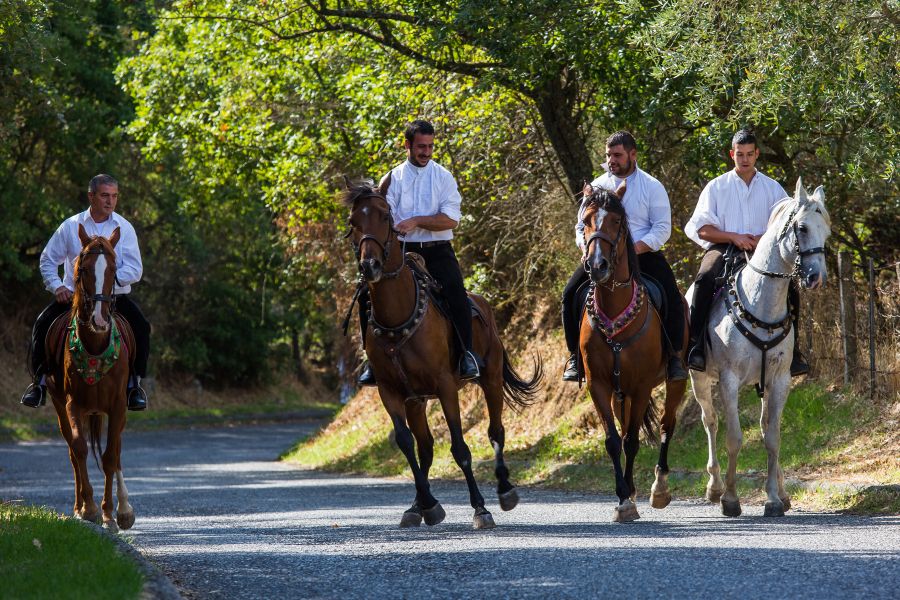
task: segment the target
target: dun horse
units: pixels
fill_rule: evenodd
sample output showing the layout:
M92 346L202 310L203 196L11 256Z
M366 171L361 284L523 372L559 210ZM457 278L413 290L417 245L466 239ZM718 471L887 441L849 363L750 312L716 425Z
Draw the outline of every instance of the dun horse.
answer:
M404 256L387 202L376 189L367 185L349 186L343 201L350 207L349 230L359 268L370 291L371 313L366 340L366 351L376 377L381 400L393 423L397 443L407 460L414 476L416 495L414 503L402 516L400 527L438 524L445 518L445 512L430 490L428 474L433 458L433 438L426 419L426 399L439 397L451 437L451 453L465 476L474 513L473 525L476 529L493 528L495 523L476 484L472 469L471 453L463 437L458 391L465 384L456 374L459 351L454 344L455 333L449 320L442 315L429 291L429 278L421 267L411 268L412 254ZM473 317L473 345L485 362L478 382L485 394L489 417L488 435L494 451L499 504L504 511L514 509L519 499L504 460L505 432L502 421L504 400L512 407L523 407L533 400L542 376L540 363L536 364L532 379L525 381L513 370L499 336L491 308L481 296L469 294L478 314ZM414 439L418 452L418 460L413 447Z
M667 354L663 344L664 335L660 316L651 303L647 286L641 278L624 207L616 194L603 190L592 192L583 216L585 243L584 268L588 271L591 282L587 299L587 310L581 322L580 348L584 361L587 385L605 431L605 447L613 462L619 506L615 509L613 521L626 522L640 518L634 501L636 490L633 475L634 464L639 448L639 434L642 425L649 438L655 439L656 413L651 398L651 390L666 379ZM662 439L654 484L651 489L651 506L663 509L672 500L667 483L667 452L675 429L677 409L684 396L686 381L666 382L666 396L662 427ZM624 472L621 465L621 452L624 446L626 459ZM668 310L686 310L685 304ZM616 418L621 426L621 437L616 427ZM684 354L687 345L677 350Z
M54 365L47 379L47 386L57 413L60 430L68 445L75 478L75 494L74 515L86 520L101 522L88 475L87 461L89 443L96 459L101 435L102 415L108 415L106 448L102 456L102 467L105 477L103 499L101 505L103 527L113 531L130 528L134 522L134 513L129 501L120 463L121 437L126 421L126 386L134 342L130 326L112 310L113 300L112 294L116 273L114 248L119 239L119 228L115 229L109 240L101 236L89 237L79 224L79 234L83 247L74 267L75 288L71 313L60 316L48 331L47 364ZM117 483L118 506L113 520L112 482L114 477Z
M720 300L714 300L707 328L708 342L706 372L690 372L695 397L702 408L702 417L708 438L709 449L707 499L713 502L721 501L722 513L727 516L740 516L741 508L736 489L736 462L743 441L738 408L738 392L742 386L755 383L762 402L760 425L768 457L765 516L782 516L790 507L790 499L785 491L779 459L782 413L790 387L789 365L794 343L787 301L789 281L796 277L804 288L815 289L824 286L826 279L824 247L830 232L830 218L824 204L824 191L820 185L809 198L799 178L794 199L787 199L776 207L770 218L768 226L747 266L727 281ZM712 382L716 380L726 414L728 466L725 484L721 480L716 451L718 420L711 393Z

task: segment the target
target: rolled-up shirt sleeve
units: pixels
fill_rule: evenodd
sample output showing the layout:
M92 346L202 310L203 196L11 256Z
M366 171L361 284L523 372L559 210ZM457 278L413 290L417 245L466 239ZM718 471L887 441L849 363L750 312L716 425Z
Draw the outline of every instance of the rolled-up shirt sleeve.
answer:
M142 260L137 238L136 233L132 225L124 225L120 227L120 238L115 250L117 254L117 265L116 278L120 287L126 287L138 282L142 276Z
M439 205L441 213L458 223L461 218L461 196L458 190L458 185L454 178L449 172L445 172L440 190L440 196Z
M66 222L63 222L54 233L43 250L40 257L40 270L45 287L49 292L54 293L63 283L59 275L59 267L64 264L67 258Z
M671 235L671 209L667 192L661 184L655 182L650 189L649 197L648 216L651 224L651 230L640 239L653 251L658 251Z
M715 213L712 205L711 188L713 182L709 182L703 190L690 220L686 223L684 231L686 236L705 249L707 249L713 244L700 238L699 234L699 230L706 225L712 225L718 229L722 229L722 223Z

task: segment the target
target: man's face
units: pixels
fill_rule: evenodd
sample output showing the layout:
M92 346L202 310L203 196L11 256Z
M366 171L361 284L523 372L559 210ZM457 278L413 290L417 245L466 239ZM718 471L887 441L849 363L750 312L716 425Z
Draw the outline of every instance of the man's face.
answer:
M118 193L118 189L117 185L101 184L94 193L88 193L92 216L97 221L102 221L109 217L114 211L117 205Z
M607 166L608 170L614 175L618 177L626 177L632 173L636 159L636 148L627 152L622 144L612 146L607 146L606 150Z
M408 159L414 164L420 167L426 166L432 156L434 145L434 136L418 133L416 133L412 142L405 140L405 146L407 151Z
M752 144L734 144L730 151L730 155L735 164L735 169L738 174L743 174L752 173L755 169L755 164L759 156L759 150L756 145Z

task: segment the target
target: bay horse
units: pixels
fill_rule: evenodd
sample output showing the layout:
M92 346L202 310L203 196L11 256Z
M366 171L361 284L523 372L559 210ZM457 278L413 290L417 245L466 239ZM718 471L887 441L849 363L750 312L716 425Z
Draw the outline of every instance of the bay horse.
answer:
M761 400L760 426L768 457L764 516L783 516L792 504L785 490L779 459L782 412L788 396L791 380L789 369L794 343L787 300L791 278L798 279L802 287L815 290L824 286L827 277L824 248L830 233L830 218L824 203L824 190L820 185L810 198L798 178L794 199L786 198L773 209L766 231L745 267L729 278L721 295L714 299L707 327L707 367L705 372L690 371L694 395L701 408L709 445L707 500L720 503L723 515L736 517L742 513L736 489L736 465L742 442L742 432L739 420L738 394L742 386L755 383ZM713 381L718 381L719 395L724 405L727 425L728 470L723 486L716 451L718 420L711 391Z
M433 459L433 437L426 420L426 399L439 397L451 438L451 453L465 477L474 514L473 528L491 529L496 526L474 479L470 450L463 437L458 391L467 383L459 379L456 369L460 350L454 344L455 332L449 319L443 316L429 288L433 285L423 267L411 268L415 255L404 255L389 206L381 192L369 184L349 184L341 199L350 209L347 237L351 239L361 277L359 290L368 285L371 301L371 309L365 347L377 384L381 400L393 424L397 444L405 456L414 476L416 493L414 504L402 515L400 526L436 525L444 519L446 513L430 490L428 475ZM532 377L526 381L514 371L501 341L491 307L482 296L469 293L477 313L473 318L473 349L483 358L485 365L478 380L486 399L489 417L488 435L494 451L498 498L502 510L512 510L519 501L517 489L510 481L504 458L505 430L502 421L504 401L512 408L525 407L534 401L542 376L541 362L537 359ZM418 452L418 460L413 447L414 439Z
M60 430L68 445L75 478L75 494L74 515L83 519L99 523L100 517L88 475L87 460L90 446L96 461L101 437L102 415L107 415L108 421L105 450L102 456L102 467L105 477L102 505L102 527L113 532L131 527L135 520L133 508L129 503L120 461L122 433L126 422L126 390L130 363L133 359L134 338L128 322L113 312L113 290L116 274L115 249L121 231L116 227L109 239L99 236L89 237L81 224L78 233L83 247L74 265L75 286L71 312L58 318L50 328L47 338L47 364L51 366L47 379L47 387L57 413ZM116 478L118 506L113 520L112 482Z
M625 210L619 196L607 190L591 190L583 213L585 248L583 263L590 280L585 313L581 321L580 346L588 388L605 433L605 447L613 463L619 504L613 513L613 522L629 522L639 518L635 501L636 489L633 476L634 462L639 449L641 426L650 440L655 440L657 415L651 397L652 390L665 380L666 395L662 426L662 439L650 498L653 508L665 508L671 500L667 482L668 471L667 453L675 428L677 410L684 397L686 380L666 381L668 353L663 344L664 332L660 315L652 304L646 283L641 277ZM621 464L621 452L624 447L626 457L624 471ZM681 305L668 310L688 310L683 300ZM686 353L686 341L678 351ZM621 427L621 436L616 426L617 419ZM688 339L686 326L684 340Z

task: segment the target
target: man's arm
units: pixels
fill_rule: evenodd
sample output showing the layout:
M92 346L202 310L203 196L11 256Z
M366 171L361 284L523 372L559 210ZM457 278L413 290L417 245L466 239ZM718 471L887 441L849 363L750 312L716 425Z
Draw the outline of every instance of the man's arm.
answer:
M115 249L117 257L121 259L117 264L116 280L121 287L129 286L140 281L142 274L142 260L135 230L132 226L128 225L120 227L120 239Z
M431 231L443 231L455 228L459 223L440 212L439 214L431 216L418 216L407 219L396 224L395 228L400 234L405 235L414 229L419 228Z
M640 240L635 242L635 250L637 254L657 251L669 239L671 232L671 210L668 195L661 183L654 183L649 193L649 201L648 214L652 229Z
M59 276L59 268L67 259L66 239L65 230L66 222L63 222L54 233L41 253L40 262L40 270L45 287L50 292L54 294L58 302L66 302L71 299L72 291L65 287Z
M754 250L759 240L759 236L755 236L751 234L740 234L721 230L713 225L708 224L701 227L698 231L699 238L712 244L726 243L730 243L742 250Z

